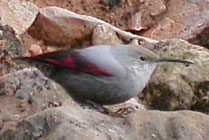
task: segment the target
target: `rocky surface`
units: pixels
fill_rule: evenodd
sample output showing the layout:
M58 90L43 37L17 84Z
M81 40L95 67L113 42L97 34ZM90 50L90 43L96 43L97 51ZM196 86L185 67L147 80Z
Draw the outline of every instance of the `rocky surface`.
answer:
M144 35L152 38L159 39L177 38L182 39L189 39L193 38L198 34L208 27L209 23L209 11L208 13L209 7L208 9L209 4L207 0L201 0L203 1L195 0L190 1L182 0L170 0L167 4L167 11L158 22L157 24L144 33Z
M119 139L123 140L130 139L142 139L165 140L169 139L190 140L207 140L209 137L209 116L200 113L189 111L168 112L154 111L150 111L139 109L124 118L113 117L105 115L91 109L84 108L73 102L66 92L58 85L45 77L36 69L32 68L28 68L15 73L6 75L0 78L0 87L1 85L0 94L0 113L1 111L0 120L0 138L3 140L23 140L44 139L57 140L61 139L65 140L70 139L74 140L91 139L99 140L114 139Z
M207 32L209 24L208 17L209 4L207 0L194 0L190 1L184 0L124 0L84 0L69 0L60 2L55 0L28 0L34 3L41 8L49 6L57 6L62 7L79 14L89 15L104 20L113 25L125 30L133 31L139 35L143 35L152 38L160 40L162 39L177 38L189 40L190 42L202 45L208 48Z
M98 24L97 23L89 22L86 20L80 19L76 17L78 17L76 14L61 8L57 7L48 7L50 8L45 8L41 9L39 14L36 19L33 25L29 30L30 35L40 40L43 40L49 44L53 44L64 45L69 44L78 46L78 43L88 39L90 36L94 27Z
M152 108L165 110L188 109L197 110L209 113L209 95L209 87L208 89L209 81L209 50L202 47L190 44L188 42L181 40L174 39L172 40L163 41L156 45L156 49L152 49L161 56L168 58L175 58L189 60L194 64L186 66L183 64L174 64L168 63L160 64L153 75L147 87L141 95Z
M208 115L209 99L209 75L208 71L209 65L209 51L202 47L190 44L186 41L174 39L157 42L148 38L143 38L133 35L143 35L160 40L168 38L178 38L185 39L197 44L203 44L206 48L208 44L207 38L208 18L208 0L194 0L190 1L182 0L113 0L72 0L60 1L52 0L48 1L44 0L20 0L4 0L0 2L0 10L1 24L7 24L4 26L0 25L0 139L5 140L19 140L48 139L52 140L83 139L102 139L125 140L129 139L150 140L209 140L209 119ZM66 92L59 85L48 79L36 69L32 68L28 68L21 70L24 66L15 64L11 58L22 55L27 56L31 56L50 51L54 51L68 47L86 47L90 45L106 44L110 45L121 44L143 44L148 47L161 56L166 57L184 59L192 61L194 65L174 64L165 63L158 66L145 90L139 94L139 99L136 98L122 104L106 107L112 111L131 106L136 110L122 118L108 116L91 109L83 108L79 104L74 102ZM150 111L146 109L169 110L173 110L168 112L164 111ZM123 32L121 29L132 31L133 34ZM58 6L70 10L70 11L55 7L48 6ZM192 110L194 111L174 111L182 109ZM78 14L88 15L93 17L82 16ZM113 26L103 21L110 22ZM146 104L145 108L142 104Z
M1 76L10 72L14 71L15 68L16 70L17 65L15 66L13 61L12 60L13 57L16 57L22 55L21 47L21 43L19 39L17 37L15 33L15 32L12 27L10 27L7 25L2 26L0 23L0 76Z
M33 37L37 39L42 40L47 44L55 45L60 46L65 46L67 45L71 47L85 47L91 45L91 40L94 45L95 41L96 40L101 39L100 43L106 44L105 41L111 43L116 42L115 44L124 42L117 37L121 36L119 37L124 40L129 41L134 38L138 39L146 43L148 42L151 44L156 43L157 41L139 36L126 32L103 21L90 16L80 15L62 8L51 6L49 7L40 9L40 11L36 19L33 24L29 29L29 34ZM108 30L109 33L104 35L107 36L102 38L100 37L104 34L104 29ZM89 44L85 43L82 42L89 42ZM103 27L103 31L102 32L101 27Z
M102 45L100 44L109 45L113 45L124 44L124 42L117 36L116 32L115 32L111 29L108 27L104 25L99 25L95 27L93 31L92 38L92 44L95 45Z
M5 25L9 25L9 26L13 27L13 28L18 35L21 35L28 30L28 29L34 21L35 18L38 13L38 8L33 4L29 2L19 2L19 0L10 0L12 1L5 0L1 0L0 5L0 10L1 24Z
M28 68L9 74L5 75L0 78L0 91L1 99L0 97L2 107L1 108L1 117L2 117L8 120L12 120L17 117L20 119L22 119L26 116L36 113L48 108L53 107L60 106L66 102L69 97L66 93L60 86L56 85L50 80L46 78L43 74L36 69L34 68Z
M131 30L135 29L139 30L139 26L145 29L149 27L155 23L155 18L164 13L166 9L165 0L69 0L60 2L55 0L49 0L51 1L43 0L28 0L34 3L39 7L41 8L49 6L56 6L64 8L77 13L91 16L96 17L114 25L125 30ZM141 13L142 16L138 17L137 18L138 21L134 21L134 16L138 14L136 13ZM139 17L140 18L142 22L138 22ZM129 26L130 22L131 22L133 26Z
M209 127L208 124L209 120L208 116L198 113L188 111L170 112L168 113L156 111L140 111L130 115L125 119L116 118L112 118L91 110L84 110L77 106L69 106L67 107L60 107L56 108L48 109L42 112L31 116L26 118L22 121L16 124L16 129L11 130L11 129L4 130L4 133L0 136L3 138L8 138L18 140L44 139L57 140L61 139L66 140L70 139L73 140L105 140L110 139L119 140L136 139L143 140L145 139L156 140L207 140L209 137L208 131Z

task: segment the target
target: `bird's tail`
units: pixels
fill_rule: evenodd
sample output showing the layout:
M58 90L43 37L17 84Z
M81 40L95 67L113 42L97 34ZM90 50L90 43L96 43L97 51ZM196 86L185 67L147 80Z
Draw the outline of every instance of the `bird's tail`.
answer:
M38 67L39 69L39 65L42 65L53 66L42 59L37 57L17 57L12 59L14 60L14 61L18 63L25 64L32 66Z

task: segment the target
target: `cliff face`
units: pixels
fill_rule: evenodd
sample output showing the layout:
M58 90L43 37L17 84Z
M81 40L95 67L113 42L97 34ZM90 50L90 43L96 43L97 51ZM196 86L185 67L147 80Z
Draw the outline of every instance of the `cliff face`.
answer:
M108 139L141 140L149 139L162 140L209 140L209 119L208 115L209 99L209 57L207 33L209 17L208 12L209 3L205 0L171 0L167 1L161 0L81 0L52 1L36 0L37 1L2 0L0 3L0 51L0 139L5 140L31 140L35 139L64 140L83 140L93 139L104 140ZM106 115L90 108L84 107L72 100L68 93L58 84L49 79L36 69L15 63L12 58L19 56L32 56L44 53L68 48L72 49L77 48L81 48L101 44L111 45L126 44L143 45L161 56L171 58L185 59L195 63L191 65L173 64L165 63L159 65L153 74L148 85L138 97L121 104L105 107L112 111L132 107L132 113L125 112L123 118ZM194 43L199 45L189 44Z

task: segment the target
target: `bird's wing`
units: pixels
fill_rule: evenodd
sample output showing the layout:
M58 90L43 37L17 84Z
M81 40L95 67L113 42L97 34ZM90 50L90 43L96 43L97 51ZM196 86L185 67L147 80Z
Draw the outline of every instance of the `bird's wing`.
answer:
M108 56L103 50L100 56L100 54L94 54L102 51L99 50L100 51L96 51L99 49L95 49L89 48L91 49L86 48L88 49L84 49L76 51L65 50L48 53L43 54L32 57L25 57L17 58L22 60L37 61L43 63L45 63L62 67L65 67L75 71L88 74L92 74L108 76L113 76L114 74L119 72L115 66L118 64L111 63L109 62L111 56ZM104 53L103 56L102 53L103 53Z

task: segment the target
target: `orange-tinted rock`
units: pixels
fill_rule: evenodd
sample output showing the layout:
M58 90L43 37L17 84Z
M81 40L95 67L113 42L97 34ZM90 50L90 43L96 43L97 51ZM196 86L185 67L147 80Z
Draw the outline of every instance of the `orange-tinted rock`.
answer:
M139 31L143 29L143 30L147 29L155 24L155 17L157 17L164 13L166 9L166 7L162 0L144 0L146 1L141 0L141 4L138 5L139 8L138 9L136 13L131 15L131 17L128 22L128 30Z
M29 49L29 51L33 57L34 56L37 55L42 54L42 52L41 47L35 44L32 44Z
M209 11L208 13L209 7L209 3L205 0L200 1L198 0L191 1L173 0L169 0L167 4L167 12L161 18L157 23L157 24L143 34L144 36L159 40L164 39L172 38L189 39L194 37L201 32L207 27L209 26Z
M89 22L81 19L80 20L78 15L74 13L64 9L56 7L48 7L50 8L45 8L40 10L40 14L37 17L33 25L30 29L29 32L33 37L44 40L45 41L50 44L61 44L59 45L68 44L78 44L80 41L85 40L89 38L95 25L95 24Z

